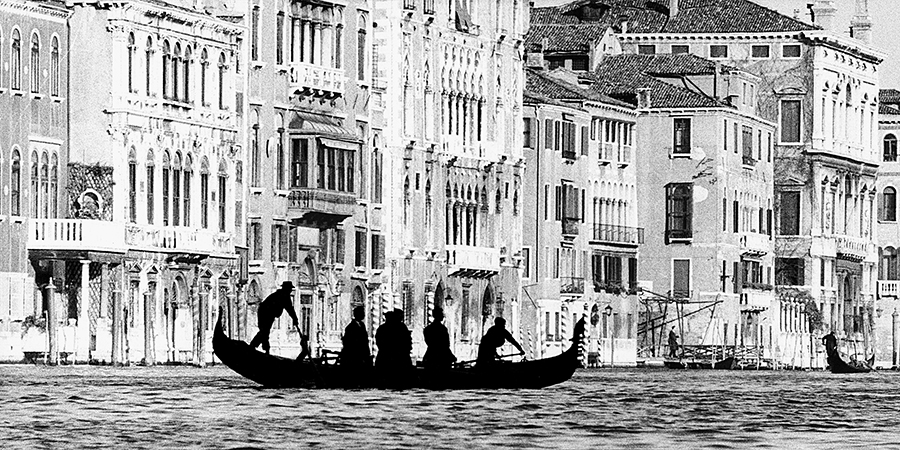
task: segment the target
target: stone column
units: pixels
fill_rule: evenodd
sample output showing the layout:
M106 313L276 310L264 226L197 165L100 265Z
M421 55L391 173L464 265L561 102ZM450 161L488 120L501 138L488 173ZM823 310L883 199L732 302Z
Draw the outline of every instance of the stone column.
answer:
M307 20L303 20L302 23L302 31L303 29L301 46L302 50L302 62L307 63L312 63L312 57L311 53L312 49L312 38L313 40L311 22Z
M84 361L86 362L90 360L90 316L89 312L90 298L89 278L90 276L90 260L81 260L81 280L80 291L81 297L79 301L77 328L77 336L76 361Z
M49 345L48 352L49 364L54 365L58 364L58 321L57 302L55 296L55 285L51 276L48 283L44 288L45 296L47 300L47 329Z
M148 288L144 295L144 361L145 365L151 365L155 364L155 357L153 341L154 308L155 289L150 288L155 286L155 283L148 283Z
M228 312L227 319L228 317L227 331L229 336L233 338L237 338L237 322L238 324L237 315L237 305L235 301L236 297L234 290L231 288L226 296L227 305L224 305ZM221 313L223 305L219 304L219 310Z
M111 332L112 336L111 360L113 365L120 365L123 363L122 358L123 345L122 338L122 331L125 319L122 298L122 293L121 288L117 286L112 294L113 298L113 308Z
M198 329L196 335L198 339L197 352L198 353L196 357L197 363L200 367L205 367L206 363L207 318L208 312L209 295L210 293L208 286L201 285L199 296L198 313Z

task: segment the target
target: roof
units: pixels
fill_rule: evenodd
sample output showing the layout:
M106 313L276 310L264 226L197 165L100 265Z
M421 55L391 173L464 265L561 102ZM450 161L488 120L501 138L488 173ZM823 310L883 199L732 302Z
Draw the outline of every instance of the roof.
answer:
M589 44L601 39L609 27L598 24L585 24L577 25L567 24L563 25L549 24L536 24L530 26L525 38L527 48L536 44L543 44L543 52L556 52L589 51Z
M894 89L880 89L879 94L879 102L883 104L885 103L896 104L900 103L900 90Z
M597 91L571 83L562 78L573 78L579 76L565 69L557 69L551 72L528 68L526 72L526 83L525 92L537 98L543 97L555 100L571 100L592 101L629 108L633 108L632 104L618 100Z
M632 33L754 33L803 31L821 29L816 25L808 24L747 0L579 0L564 5L549 7L532 8L531 24L578 24L591 23L617 27L621 21L628 21L627 32ZM669 19L669 1L678 1L678 13Z
M655 77L661 75L713 74L713 71L699 70L703 64L710 64L714 67L716 63L691 55L645 55L624 54L605 56L591 76L596 80L590 89L635 104L637 89L646 88L650 90L650 102L652 108L701 108L732 107L731 105L704 94L671 84ZM691 69L684 72L676 70L681 67ZM699 59L707 62L690 61L690 59Z
M893 104L888 104L881 103L879 106L879 115L900 115L900 109L897 105Z

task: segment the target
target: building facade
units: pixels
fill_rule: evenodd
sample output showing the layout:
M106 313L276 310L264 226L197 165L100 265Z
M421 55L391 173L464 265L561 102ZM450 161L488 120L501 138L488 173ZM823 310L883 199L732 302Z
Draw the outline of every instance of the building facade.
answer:
M524 167L522 148L523 35L528 25L527 3L518 0L441 2L407 0L376 3L376 82L390 101L383 102L384 127L375 137L378 143L374 184L382 187L374 201L381 212L386 247L381 312L396 307L403 309L413 336L414 356L422 357L425 349L422 333L434 307L443 307L454 351L459 359L474 359L479 339L496 317L506 317L512 334L519 335L520 278L522 213L521 202Z
M244 105L240 99L240 56L243 27L231 20L177 5L155 2L133 1L105 6L77 2L70 7L69 115L79 124L70 130L70 149L66 163L66 194L60 198L60 218L43 218L29 223L28 253L39 279L54 280L44 290L43 297L52 301L73 328L60 342L75 360L114 363L190 363L202 365L212 361L212 326L221 309L228 330L239 329L239 268L236 250L243 232L243 148L241 144Z
M66 332L66 313L48 318L49 305L41 290L51 280L39 267L33 267L27 251L28 231L33 221L64 217L65 166L69 151L66 115L68 104L68 40L67 25L68 11L50 4L12 0L0 1L0 115L3 119L0 123L0 248L4 249L0 264L0 361L21 361L25 352L33 354L46 352L46 330L53 329L53 334Z
M585 318L587 323L587 365L635 366L637 358L637 323L640 308L637 299L638 249L644 238L643 228L638 227L638 213L635 126L637 114L633 106L590 91L579 85L576 74L562 69L546 72L539 54L530 55L526 78L524 121L524 145L527 168L523 199L525 226L523 230L522 317L534 324L530 331L539 343L533 357L538 358L558 354L568 349L571 330L579 319ZM535 305L537 317L529 317L530 305Z
M900 136L900 91L893 89L881 89L879 97L878 136L882 146L880 164L876 178L878 208L877 213L878 263L878 298L874 314L874 325L876 366L886 367L897 367L900 363L900 283L900 261L897 256L900 246L900 226L897 219L897 191L900 187L900 165L897 158L897 143Z

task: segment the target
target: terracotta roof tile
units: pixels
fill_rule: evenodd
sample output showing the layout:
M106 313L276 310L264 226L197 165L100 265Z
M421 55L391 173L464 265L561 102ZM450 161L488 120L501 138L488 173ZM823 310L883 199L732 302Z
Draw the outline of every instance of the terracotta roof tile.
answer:
M556 100L587 100L625 107L633 107L633 105L616 99L594 90L587 86L583 87L562 79L562 77L577 77L578 75L564 69L560 69L550 72L528 68L526 72L526 93Z
M543 44L543 52L589 51L589 44L602 38L608 27L596 24L571 25L551 25L537 24L530 27L525 39L529 47L535 44Z
M879 93L879 102L884 103L896 104L900 103L900 90L888 88L889 89L881 89Z

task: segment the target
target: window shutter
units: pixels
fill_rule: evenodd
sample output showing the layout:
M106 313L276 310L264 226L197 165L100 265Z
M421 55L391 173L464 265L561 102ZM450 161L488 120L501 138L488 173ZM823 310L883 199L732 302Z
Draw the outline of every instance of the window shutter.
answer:
M545 119L545 128L544 132L545 142L545 149L552 149L554 140L553 129L553 121L550 119Z
M275 238L278 236L278 229L276 225L271 225L270 231L271 231L270 239L271 247L271 251L270 256L272 260L278 260L278 247L277 245L278 239Z
M666 211L665 230L664 239L666 245L670 242L670 236L672 228L672 216L673 206L672 189L672 185L667 185L665 194L666 196Z
M739 263L736 260L733 264L733 275L734 293L741 293L741 276Z
M345 260L344 256L345 250L345 230L341 229L335 229L335 233L336 235L335 240L336 244L335 255L335 262L343 264Z
M766 227L767 233L771 238L773 235L773 219L772 210L767 208L766 213Z
M328 259L328 230L320 230L319 235L319 263L324 264Z
M693 184L687 184L688 197L686 203L686 213L685 226L686 236L692 237L692 233L693 227L692 228L693 206Z
M581 126L581 155L587 155L588 153L589 141L588 126Z
M881 220L885 220L885 201L884 194L882 193L878 193L878 219Z

